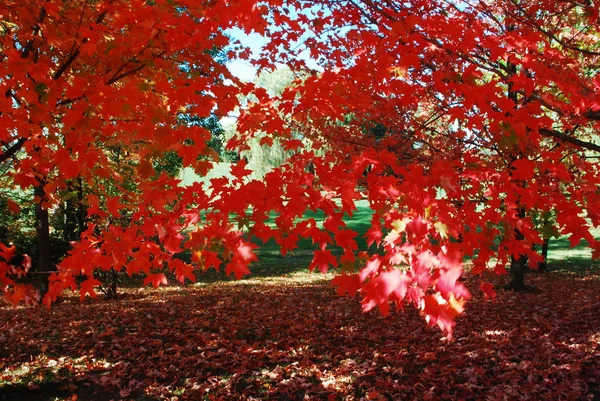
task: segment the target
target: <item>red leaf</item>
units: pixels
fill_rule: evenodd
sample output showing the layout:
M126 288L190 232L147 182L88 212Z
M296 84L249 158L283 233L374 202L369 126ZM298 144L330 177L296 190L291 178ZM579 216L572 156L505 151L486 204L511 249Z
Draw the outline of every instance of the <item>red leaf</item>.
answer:
M248 263L254 261L258 261L257 255L252 250L258 248L256 245L241 241L235 249L235 253L236 257L237 257L243 261Z
M230 170L231 168L231 174L238 179L242 179L252 173L252 171L246 168L247 164L247 163L243 158L236 163L231 165Z
M0 244L0 257L2 257L6 262L10 262L16 255L16 250L15 246L8 247L1 243Z
M336 257L332 255L331 251L324 249L320 250L315 250L313 258L309 266L309 270L312 272L317 267L321 273L326 273L331 265L336 268L338 264Z
M285 151L289 151L298 149L299 148L303 147L303 142L297 139L289 139L291 140L286 140L282 141L282 145Z
M361 283L362 283L369 277L374 275L379 269L382 263L381 259L378 255L374 255L366 264L364 268L360 271L358 276Z
M462 268L452 268L454 269L445 270L442 272L435 285L436 289L440 292L445 299L449 299L452 294L453 294L455 298L462 298L469 299L470 295L466 287L462 284L456 282L460 277L462 273Z
M185 263L179 259L175 259L170 262L173 270L176 276L177 280L184 284L186 277L192 282L196 282L196 278L193 272L193 266L189 265L190 264Z
M161 273L155 274L151 273L146 277L143 283L144 286L148 284L152 284L153 287L156 288L161 284L165 285L168 283L167 279L165 275Z
M364 236L365 239L366 237L367 242L367 246L372 246L370 245L375 244L378 246L380 245L383 238L383 233L380 227L375 226L371 226L367 231Z
M421 309L427 320L430 325L438 325L442 331L446 332L450 338L455 324L455 318L464 311L462 303L452 297L447 301L439 297L428 295L423 297L422 305Z
M10 213L14 215L18 215L20 213L21 209L18 203L12 200L13 199L8 199L7 203L7 207L8 207Z
M480 286L480 288L485 294L486 298L490 298L488 299L494 300L496 296L496 293L492 284L486 282L482 282Z
M262 137L259 143L261 146L265 145L270 147L273 146L273 138L269 136Z
M250 270L248 269L247 264L239 260L233 260L226 265L225 272L228 276L232 273L235 275L236 279L240 279L245 275L246 275L250 274Z
M118 202L120 201L120 197L109 197L107 200L107 209L110 214L114 217L120 217L120 213L119 211L122 207L122 205Z
M512 163L512 178L516 180L529 180L533 177L535 164L531 161L526 159L518 159Z
M347 293L351 296L356 294L360 287L360 280L356 274L350 275L346 274L342 274L334 277L330 283L339 288L335 289L339 295L343 295Z
M88 278L88 279L82 282L80 286L80 300L83 300L87 294L93 298L96 298L97 296L94 290L94 287L103 285L102 284L99 280L98 280L94 278Z
M357 250L358 247L354 239L357 235L356 231L350 230L340 230L335 234L335 238L336 244L346 250Z
M219 270L219 267L222 263L218 256L216 252L205 250L195 253L195 260L201 264L204 271L208 270L210 267L214 267L217 270Z
M364 285L360 292L364 294L362 302L362 307L364 311L370 311L374 306L379 306L382 314L385 315L389 312L388 301L388 297L393 293L395 302L401 302L404 298L411 280L408 276L397 269L392 270L380 273L376 278Z

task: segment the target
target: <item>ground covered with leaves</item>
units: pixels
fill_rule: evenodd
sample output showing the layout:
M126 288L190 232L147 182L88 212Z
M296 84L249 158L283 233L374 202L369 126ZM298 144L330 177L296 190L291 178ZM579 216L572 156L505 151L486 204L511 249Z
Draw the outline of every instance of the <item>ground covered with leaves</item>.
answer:
M600 399L600 274L564 274L554 273L527 277L538 290L519 294L499 290L495 302L486 301L477 289L480 278L465 280L475 295L458 323L453 341L447 341L437 329L428 328L413 308L384 318L375 312L363 314L356 299L338 297L325 276L302 274L152 290L125 290L122 299L116 301L67 299L50 309L4 307L0 309L0 400L81 399L189 400L252 399L294 400L307 399L344 400L589 400Z

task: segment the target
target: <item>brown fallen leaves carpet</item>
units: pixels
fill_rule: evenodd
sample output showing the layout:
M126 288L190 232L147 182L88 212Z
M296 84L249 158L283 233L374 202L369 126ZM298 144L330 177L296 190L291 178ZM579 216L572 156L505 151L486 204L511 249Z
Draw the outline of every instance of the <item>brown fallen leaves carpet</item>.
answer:
M475 296L456 326L454 341L446 341L438 330L429 328L413 308L384 318L376 312L363 314L356 299L338 297L323 276L317 275L217 283L201 286L171 287L155 290L125 290L124 298L117 301L67 299L51 309L0 307L0 400L150 400L159 399L182 400L304 400L599 400L600 392L600 274L572 275L554 273L527 277L539 291L522 294L500 291L495 302L485 301L478 290L479 279L466 279Z

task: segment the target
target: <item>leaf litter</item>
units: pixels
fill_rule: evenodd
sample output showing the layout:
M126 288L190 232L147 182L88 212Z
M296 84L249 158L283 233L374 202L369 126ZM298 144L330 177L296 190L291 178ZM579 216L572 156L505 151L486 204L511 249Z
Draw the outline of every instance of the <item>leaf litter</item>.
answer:
M493 302L476 289L481 284L478 277L465 278L464 283L475 296L466 304L466 313L458 318L453 340L446 339L438 329L427 327L413 308L384 317L375 311L363 313L357 298L338 296L328 281L331 275L305 274L188 286L173 286L155 289L124 289L121 300L89 299L81 303L75 294L51 308L0 307L0 400L24 399L115 400L119 399L194 400L297 400L312 399L339 400L597 400L600 396L600 274L588 272L584 275L531 275L528 281L539 290L528 294L500 291Z

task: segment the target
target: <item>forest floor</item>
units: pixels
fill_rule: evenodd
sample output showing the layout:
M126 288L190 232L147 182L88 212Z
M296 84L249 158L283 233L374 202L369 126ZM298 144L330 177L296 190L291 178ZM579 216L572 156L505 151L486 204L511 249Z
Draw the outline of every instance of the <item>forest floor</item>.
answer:
M0 400L238 400L308 400L600 400L600 268L594 267L581 270L571 265L548 273L527 275L527 282L537 290L525 294L499 290L495 301L484 300L479 287L480 277L468 277L464 280L474 296L457 322L453 340L447 340L437 328L429 328L412 306L383 318L377 311L362 313L358 298L338 296L328 282L332 276L293 271L236 281L218 281L186 286L169 286L157 289L123 289L119 300L65 298L52 308L0 307ZM506 277L492 279L498 286Z

